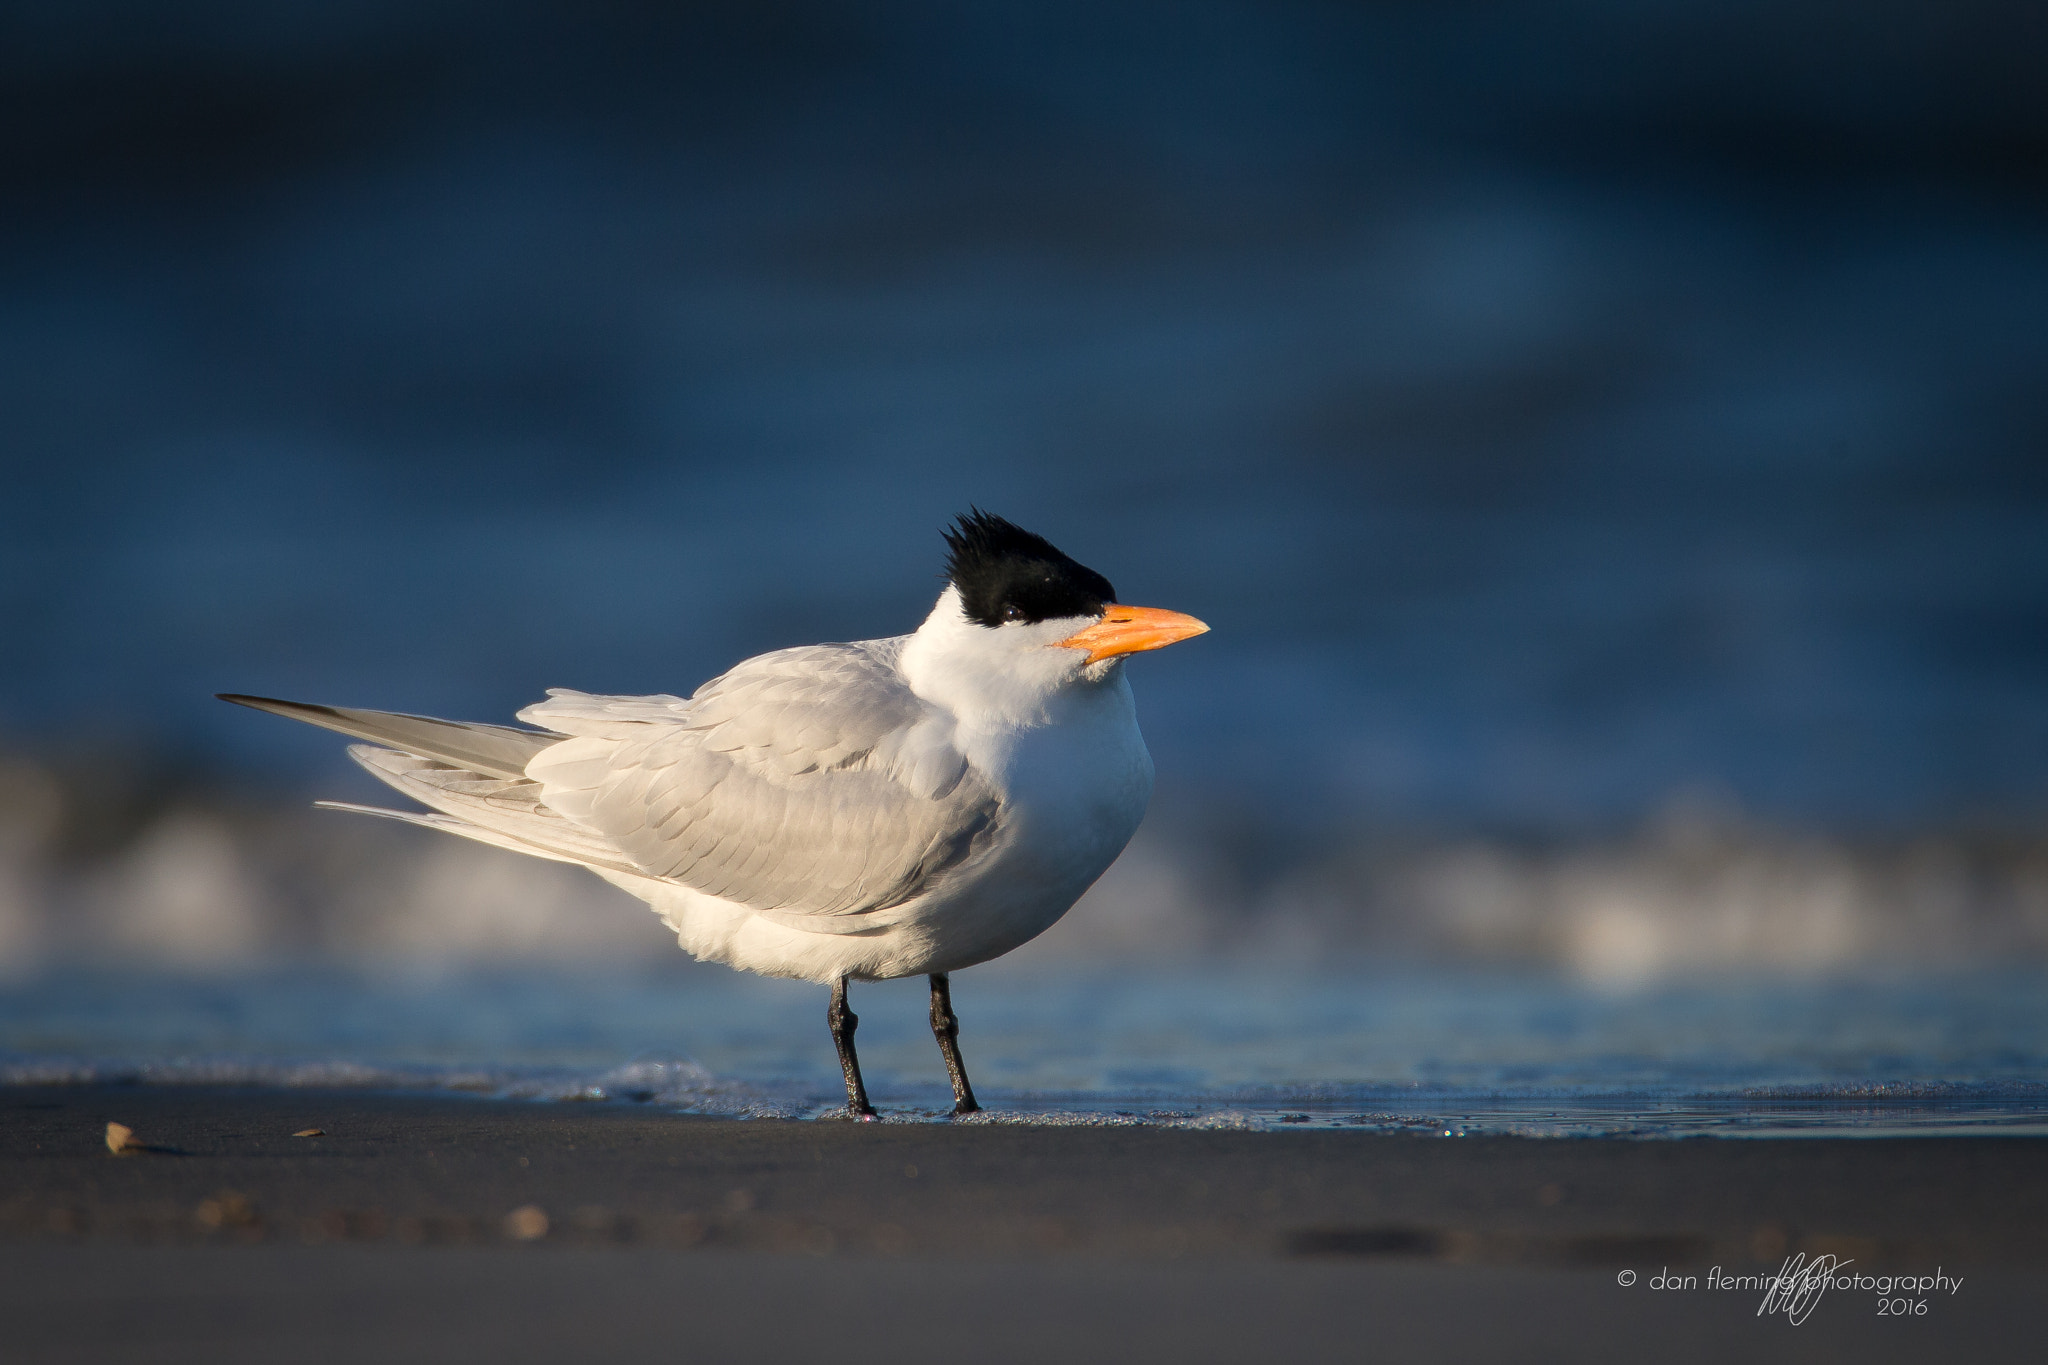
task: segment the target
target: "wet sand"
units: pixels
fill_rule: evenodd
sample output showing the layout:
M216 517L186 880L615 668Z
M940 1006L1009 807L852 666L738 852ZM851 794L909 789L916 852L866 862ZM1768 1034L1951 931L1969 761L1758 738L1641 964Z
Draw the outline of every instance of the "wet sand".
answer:
M1816 1347L1865 1361L1968 1348L1982 1359L2025 1358L2048 1265L2048 1140L2015 1138L1620 1141L960 1125L864 1125L701 1119L630 1105L512 1103L444 1096L170 1087L37 1087L0 1090L0 1316L21 1359L364 1359L565 1359L597 1354L779 1359L826 1350L842 1358L1262 1359L1279 1352L1500 1351L1513 1358L1811 1358ZM1797 1252L1838 1255L1865 1272L1962 1275L1961 1290L1928 1295L1928 1312L1880 1318L1875 1291L1834 1290L1802 1327L1756 1316L1760 1295L1743 1289L1652 1289L1659 1272L1763 1274ZM123 1122L150 1151L116 1156L105 1145L105 1124Z

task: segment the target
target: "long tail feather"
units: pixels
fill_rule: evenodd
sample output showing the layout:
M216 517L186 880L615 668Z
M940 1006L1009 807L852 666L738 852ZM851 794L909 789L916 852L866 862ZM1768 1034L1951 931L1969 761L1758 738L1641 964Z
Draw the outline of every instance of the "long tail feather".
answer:
M528 855L578 866L590 866L584 860L530 843L450 816L437 813L409 812L347 802L319 801L314 803L316 808L368 815L409 823L457 835L496 847Z
M365 745L352 745L348 753L369 772L397 790L463 824L474 826L498 837L488 837L420 816L412 820L522 852L637 875L646 874L609 840L540 803L541 784L521 778L497 778L447 766L411 753ZM370 813L391 814L371 807Z
M302 703L238 694L216 694L220 699L397 748L480 774L509 779L523 778L526 764L534 755L564 738L560 734L479 723L456 722L421 716Z

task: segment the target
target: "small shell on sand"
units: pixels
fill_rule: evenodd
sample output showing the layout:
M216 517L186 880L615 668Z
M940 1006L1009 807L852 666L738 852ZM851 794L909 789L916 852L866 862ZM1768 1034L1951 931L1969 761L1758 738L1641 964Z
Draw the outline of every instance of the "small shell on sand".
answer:
M292 1136L298 1138L304 1138L325 1136L324 1130L317 1127L311 1127L294 1132Z
M109 1122L106 1127L105 1136L106 1145L110 1152L119 1155L132 1155L142 1150L142 1145L135 1140L133 1130L125 1125L115 1122Z
M504 1232L507 1237L522 1241L534 1241L546 1236L550 1225L548 1215L538 1206L529 1204L513 1210L504 1218Z

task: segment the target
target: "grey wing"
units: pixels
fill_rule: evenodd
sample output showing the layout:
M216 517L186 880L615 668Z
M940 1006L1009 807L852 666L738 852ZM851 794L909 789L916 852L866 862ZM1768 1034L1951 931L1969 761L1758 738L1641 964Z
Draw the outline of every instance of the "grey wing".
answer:
M784 650L747 661L690 697L609 698L562 691L520 713L523 719L572 736L538 755L526 769L547 807L601 835L649 873L769 914L853 916L902 904L987 846L1000 811L997 797L954 744L950 719L911 693L894 667L900 639Z

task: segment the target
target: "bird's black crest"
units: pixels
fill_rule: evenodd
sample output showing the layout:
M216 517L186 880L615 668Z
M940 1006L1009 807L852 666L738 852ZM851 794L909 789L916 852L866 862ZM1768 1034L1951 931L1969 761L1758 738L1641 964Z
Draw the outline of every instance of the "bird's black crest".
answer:
M960 593L967 616L983 626L1097 615L1117 598L1108 579L1070 558L1044 539L992 514L973 508L944 533L950 552L946 575Z

